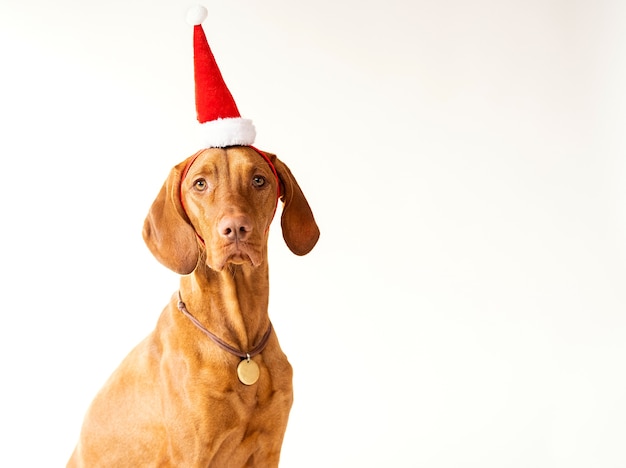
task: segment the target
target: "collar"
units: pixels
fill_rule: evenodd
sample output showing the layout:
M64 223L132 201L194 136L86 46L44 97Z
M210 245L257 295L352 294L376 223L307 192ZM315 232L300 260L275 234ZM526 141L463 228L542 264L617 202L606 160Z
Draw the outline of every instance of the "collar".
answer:
M195 326L205 334L218 346L229 353L249 361L251 357L253 357L261 353L265 348L268 342L273 329L271 322L270 323L267 330L257 345L247 352L243 352L230 345L208 330L188 311L179 290L178 295L179 299L178 304L179 309Z

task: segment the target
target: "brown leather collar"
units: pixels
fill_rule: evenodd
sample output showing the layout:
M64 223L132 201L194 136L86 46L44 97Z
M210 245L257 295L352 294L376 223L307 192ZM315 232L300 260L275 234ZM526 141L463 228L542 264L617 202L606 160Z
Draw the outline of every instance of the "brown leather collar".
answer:
M179 295L178 307L181 312L188 317L193 324L204 333L217 345L224 350L243 359L249 359L259 354L263 351L267 344L273 328L271 322L270 323L268 328L258 344L251 350L247 352L243 352L233 347L219 338L208 330L188 311L179 291L178 295Z

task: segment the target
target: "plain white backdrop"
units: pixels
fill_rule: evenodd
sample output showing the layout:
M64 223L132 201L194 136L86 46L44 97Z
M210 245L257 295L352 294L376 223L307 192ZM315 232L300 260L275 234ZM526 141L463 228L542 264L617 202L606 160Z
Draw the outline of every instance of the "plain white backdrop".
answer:
M282 242L278 222L271 232L271 316L283 347L295 369L295 399L282 454L282 467L626 467L626 102L626 3L619 1L376 0L368 1L206 0L209 16L203 27L242 115L254 120L258 147L274 152L292 168L310 202L323 234L317 247L305 258L294 257ZM85 410L98 389L127 352L151 330L179 279L151 257L141 238L142 220L171 167L199 149L193 98L192 29L184 20L191 3L179 0L87 1L1 0L0 9L1 290L3 311L0 328L2 467L64 466L74 446Z

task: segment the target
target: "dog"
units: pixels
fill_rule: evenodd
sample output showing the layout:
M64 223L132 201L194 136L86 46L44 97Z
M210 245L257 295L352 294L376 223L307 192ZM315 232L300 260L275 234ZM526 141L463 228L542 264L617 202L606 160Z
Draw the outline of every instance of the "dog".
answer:
M284 240L293 253L304 256L316 245L320 233L308 202L289 168L274 155L249 146L203 149L173 168L150 209L143 228L143 237L150 251L162 264L181 275L180 287L161 314L153 332L133 349L114 372L94 399L85 417L78 442L67 467L186 467L277 467L293 398L291 366L281 348L268 316L269 283L267 246L269 227L280 199L283 203L281 225Z

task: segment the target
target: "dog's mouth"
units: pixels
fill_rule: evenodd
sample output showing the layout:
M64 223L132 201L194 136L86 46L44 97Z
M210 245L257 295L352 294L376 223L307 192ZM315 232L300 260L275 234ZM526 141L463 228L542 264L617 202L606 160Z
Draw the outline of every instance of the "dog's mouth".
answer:
M254 267L256 267L260 265L262 261L262 256L258 249L251 245L245 242L234 242L225 245L220 248L218 254L214 257L217 261L212 267L217 270L220 271L228 264L238 265L249 264Z
M253 264L252 260L249 255L246 254L242 252L235 252L226 259L226 262L238 265L246 263L250 263Z

